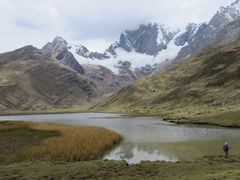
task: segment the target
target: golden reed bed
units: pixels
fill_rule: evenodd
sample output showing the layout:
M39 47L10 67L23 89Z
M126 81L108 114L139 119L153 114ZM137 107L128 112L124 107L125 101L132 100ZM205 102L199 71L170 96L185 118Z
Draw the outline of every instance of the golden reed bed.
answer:
M27 159L36 160L56 160L73 161L88 160L97 159L101 158L104 154L122 140L122 136L112 131L108 130L104 128L88 126L74 126L58 124L46 123L26 123L32 129L39 130L52 131L56 131L61 132L59 136L49 138L41 141L38 145L26 148L23 152L23 156Z

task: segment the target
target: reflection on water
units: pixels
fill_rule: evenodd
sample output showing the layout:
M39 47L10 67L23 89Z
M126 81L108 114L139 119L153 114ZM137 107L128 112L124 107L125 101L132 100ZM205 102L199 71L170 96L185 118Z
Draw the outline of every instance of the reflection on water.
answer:
M124 143L120 146L119 146L115 149L106 155L105 155L104 159L122 160L126 160L128 163L133 164L139 163L141 161L154 161L158 160L163 161L174 162L178 161L178 157L173 154L170 153L165 151L160 148L154 148L156 147L149 145L151 144L134 144Z
M37 115L7 116L0 116L0 120L20 120L40 122L52 122L76 125L87 125L104 127L115 131L123 135L124 141L115 149L105 156L106 159L126 160L130 163L137 163L143 160L154 160L177 161L185 155L177 153L179 147L177 144L173 149L176 151L169 151L164 145L164 143L199 141L205 141L207 142L211 140L225 141L226 140L240 137L240 131L237 129L232 129L209 126L181 125L178 125L162 121L161 119L152 117L147 118L145 117L127 117L116 114L98 113L71 113L67 114L59 114ZM208 145L212 145L210 141Z

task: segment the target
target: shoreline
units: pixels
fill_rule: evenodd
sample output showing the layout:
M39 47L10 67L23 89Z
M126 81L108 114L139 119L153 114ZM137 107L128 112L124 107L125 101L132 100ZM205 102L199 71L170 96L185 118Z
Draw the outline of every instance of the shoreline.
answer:
M211 126L215 126L225 128L240 129L240 126L234 125L223 125L215 123L201 122L187 122L183 121L181 122L169 119L163 119L163 121L172 123L182 125L180 124L193 125L202 125Z
M151 115L141 114L135 114L129 113L131 114L123 114L123 116L136 117L157 117L161 119L166 122L182 125L200 125L215 126L225 128L233 128L240 129L240 125L226 125L215 123L200 121L196 122L189 120L188 122L187 118L181 119L167 118L166 116L162 115L153 115L149 114ZM119 112L120 114L122 113L120 112ZM108 112L111 113L113 112Z
M136 113L132 113L114 112L97 111L79 110L58 110L54 111L43 111L45 112L37 111L39 112L25 111L7 112L1 113L0 111L0 116L19 116L24 115L38 115L57 114L62 114L81 113L97 113L101 114L105 113L114 114L119 114L124 117L124 116L133 117L155 117L160 119L166 122L182 125L199 125L214 126L226 128L240 129L240 125L226 125L219 123L215 123L198 120L197 122L192 121L187 118L181 119L167 118L166 116L162 115L154 115L142 113L134 114Z

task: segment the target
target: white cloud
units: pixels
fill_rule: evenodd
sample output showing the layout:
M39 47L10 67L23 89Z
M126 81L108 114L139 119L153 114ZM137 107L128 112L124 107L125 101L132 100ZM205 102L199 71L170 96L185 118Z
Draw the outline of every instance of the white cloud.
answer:
M85 40L81 41L83 40L76 41L72 40L72 42L74 42L76 44L80 43L81 44L85 46L91 51L95 51L100 52L104 50L109 47L112 42L113 42L112 40L108 40L103 38L101 40L101 38L99 39L89 39ZM93 47L95 48L92 48Z
M142 23L155 22L155 21L166 24L173 27L185 26L189 22L199 22L208 21L219 8L221 5L225 6L231 4L232 0L144 0L26 0L22 1L16 0L1 0L0 3L1 10L0 15L1 26L0 31L0 52L11 50L28 44L32 44L40 48L48 41L50 41L57 35L63 36L64 38L88 45L89 49L98 50L102 50L108 46L110 42L117 40L121 32L127 29L133 29Z

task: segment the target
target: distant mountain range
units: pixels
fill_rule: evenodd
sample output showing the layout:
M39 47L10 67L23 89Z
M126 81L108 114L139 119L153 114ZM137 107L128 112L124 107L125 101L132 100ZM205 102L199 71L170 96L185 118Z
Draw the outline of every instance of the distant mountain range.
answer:
M196 24L190 23L183 28L176 29L172 29L164 25L156 23L142 24L135 30L127 30L121 34L119 40L113 43L103 52L90 52L87 47L80 45L76 45L58 36L52 42L48 42L42 49L38 49L28 46L11 52L0 54L0 70L2 68L0 82L0 109L16 109L20 104L24 104L20 109L25 110L30 109L34 110L38 109L59 108L65 107L64 104L69 107L78 106L87 103L91 104L94 99L116 91L126 86L131 84L145 76L154 74L171 65L184 62L188 59L195 57L210 47L219 45L222 46L240 39L240 0L238 0L228 6L220 8L218 12L210 19L209 23ZM45 84L48 81L57 85ZM39 97L37 101L33 100L34 96ZM46 96L43 94L49 91L51 93ZM30 102L37 104L35 108ZM77 99L71 97L75 94ZM52 102L46 99L54 99Z
M238 39L240 15L240 1L238 0L226 7L221 7L219 11L210 19L209 23L196 24L194 23L189 23L185 28L173 29L161 24L155 23L144 24L140 25L138 29L131 31L127 30L121 34L119 40L110 45L104 52L91 52L83 45L76 45L63 39L62 37L56 37L53 41L46 44L43 48L44 52L52 53L54 58L60 59L65 64L67 64L82 74L84 70L80 66L87 65L86 68L90 67L99 66L110 69L117 76L120 70L121 74L123 66L127 64L124 71L125 75L129 78L129 74L126 74L126 71L131 73L129 82L123 84L123 86L132 82L146 75L149 75L170 64L183 61L200 53L205 49L213 45L225 45Z

